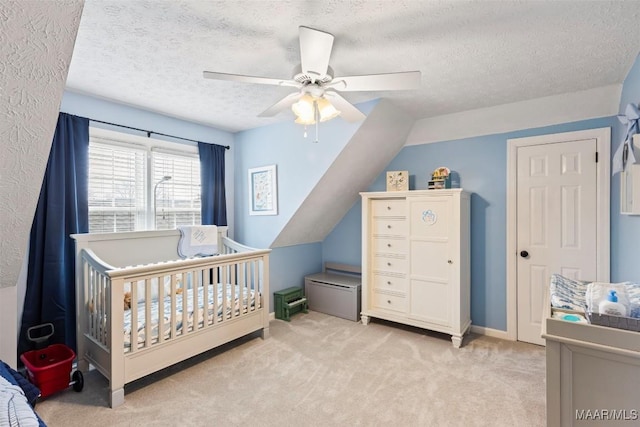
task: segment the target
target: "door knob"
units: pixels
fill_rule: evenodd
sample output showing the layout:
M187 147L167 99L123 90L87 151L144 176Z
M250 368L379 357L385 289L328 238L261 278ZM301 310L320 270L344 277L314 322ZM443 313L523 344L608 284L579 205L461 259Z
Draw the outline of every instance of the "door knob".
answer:
M524 250L520 252L520 256L524 258L526 258L530 255L529 254L526 250Z

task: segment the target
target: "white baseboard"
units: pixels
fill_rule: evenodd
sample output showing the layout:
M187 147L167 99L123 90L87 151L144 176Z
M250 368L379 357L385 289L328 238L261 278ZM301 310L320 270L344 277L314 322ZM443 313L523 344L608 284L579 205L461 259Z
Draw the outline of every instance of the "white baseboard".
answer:
M275 320L275 312L270 312L269 315L269 321Z
M476 325L471 325L470 331L477 334L488 336L501 339L513 341L508 335L507 331L503 331L485 327Z

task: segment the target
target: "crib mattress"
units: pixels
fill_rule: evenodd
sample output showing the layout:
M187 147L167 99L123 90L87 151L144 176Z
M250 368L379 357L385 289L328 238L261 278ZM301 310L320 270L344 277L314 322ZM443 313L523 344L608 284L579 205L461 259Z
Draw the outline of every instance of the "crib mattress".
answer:
M256 308L255 292L247 287L233 286L227 283L226 290L227 302L226 319L232 318L232 310L235 315L240 314L241 306L243 314L260 307L260 297ZM171 321L172 317L171 304L171 297L167 296L162 300L154 300L151 304L151 344L158 342L159 311L163 311L164 333L164 340L171 339ZM182 334L183 322L183 297L187 302L187 331L193 330L194 317L194 306L193 289L187 289L184 293L176 295L176 338ZM137 304L137 325L138 337L137 342L138 348L144 347L146 339L146 303L142 301ZM124 351L128 353L131 349L132 309L124 312ZM203 327L205 318L204 309L203 287L197 287L197 301L198 309L197 315L198 327ZM214 291L213 286L207 286L208 294L208 308L206 318L207 323L212 325L214 317ZM217 320L222 322L224 309L223 298L223 291L224 287L219 285L217 295ZM242 306L240 303L240 292L242 288Z

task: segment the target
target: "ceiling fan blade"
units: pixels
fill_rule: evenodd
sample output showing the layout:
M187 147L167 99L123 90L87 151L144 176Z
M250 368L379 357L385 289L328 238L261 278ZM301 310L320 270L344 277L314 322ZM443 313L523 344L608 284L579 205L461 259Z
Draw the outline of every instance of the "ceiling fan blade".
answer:
M327 72L329 62L334 38L332 34L307 27L299 26L299 35L301 62L302 72L320 77L324 76Z
M257 116L259 117L271 117L288 108L302 96L302 92L295 92L288 95L279 101L274 104L266 110Z
M335 92L331 91L326 91L325 95L329 100L334 107L341 112L339 116L349 122L356 122L365 119L366 117L362 112L340 95Z
M302 87L298 82L291 80L262 77L248 76L243 75L222 73L217 72L203 71L203 77L205 78L219 80L231 81L245 83L265 84L281 86L285 86Z
M395 90L407 90L420 88L421 84L421 71L404 72L353 76L337 77L327 86L340 91L372 91Z

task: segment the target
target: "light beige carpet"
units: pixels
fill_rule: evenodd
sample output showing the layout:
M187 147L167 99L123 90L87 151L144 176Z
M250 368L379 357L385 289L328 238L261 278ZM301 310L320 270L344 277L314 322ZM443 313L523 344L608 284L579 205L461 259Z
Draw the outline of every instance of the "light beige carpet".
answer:
M315 312L295 315L290 323L279 320L270 323L271 337L264 341L257 336L247 337L135 382L125 387L125 405L115 409L107 408L107 381L95 371L85 374L85 389L79 394L69 389L38 403L36 410L50 426L294 426L545 426L545 361L543 347L474 335L466 336L462 348L454 349L448 336L395 324L374 320L368 326Z

